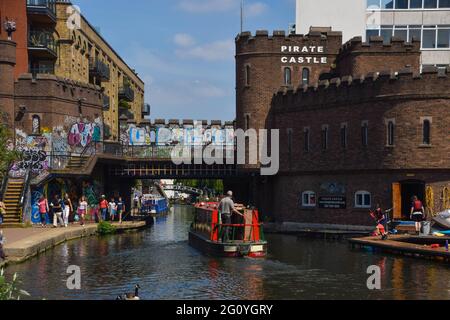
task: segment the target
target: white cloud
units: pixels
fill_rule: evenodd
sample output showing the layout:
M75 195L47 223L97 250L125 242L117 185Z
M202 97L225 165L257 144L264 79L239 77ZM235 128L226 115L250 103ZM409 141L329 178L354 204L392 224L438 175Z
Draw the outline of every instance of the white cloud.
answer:
M268 9L268 5L265 4L260 2L256 2L256 3L249 4L249 5L245 7L245 11L244 14L248 17L252 17L261 15L265 13Z
M208 61L217 61L232 60L234 57L235 44L233 40L223 40L221 41L217 41L210 43L189 48L177 49L176 52L177 56L183 58L194 58L203 60Z
M238 0L181 0L178 7L187 12L194 13L199 13L220 12L228 11L237 7L240 1Z
M179 33L181 34L176 34L174 37L174 43L179 46L182 47L189 47L194 45L195 43L195 39L191 36L189 34Z
M184 11L191 13L205 13L222 12L226 12L234 10L238 10L240 8L241 0L179 0L178 7ZM252 17L260 15L266 12L268 8L267 4L260 2L245 3L245 15L248 17Z

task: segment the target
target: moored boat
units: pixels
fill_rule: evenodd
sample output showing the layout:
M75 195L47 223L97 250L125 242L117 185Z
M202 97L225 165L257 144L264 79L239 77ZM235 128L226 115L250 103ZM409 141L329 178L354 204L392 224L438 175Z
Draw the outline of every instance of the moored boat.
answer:
M440 213L435 217L433 218L434 222L440 226L441 227L446 229L450 229L450 210L446 210L446 211Z
M263 226L260 222L258 210L254 209L247 209L243 208L239 210L243 215L243 217L235 217L231 224L222 224L219 214L218 205L217 201L216 202L200 203L195 205L195 216L189 232L189 244L193 247L207 254L216 256L229 257L265 257L267 254L267 242L264 237Z
M141 206L140 213L143 215L149 215L155 217L168 213L169 209L169 204L168 199L160 195L152 194L143 194L141 201Z

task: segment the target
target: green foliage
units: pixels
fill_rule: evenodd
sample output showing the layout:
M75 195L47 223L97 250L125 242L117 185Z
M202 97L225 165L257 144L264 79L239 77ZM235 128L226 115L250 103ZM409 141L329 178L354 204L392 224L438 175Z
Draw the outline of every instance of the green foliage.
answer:
M119 101L119 108L123 109L127 109L127 110L131 109L131 105L126 101L122 99L120 100Z
M10 150L9 146L13 145L12 144L12 136L11 132L5 124L0 124L0 179L2 179L7 170L10 163L18 158L18 154L15 150Z
M115 226L114 226L110 223L106 221L103 221L98 224L97 229L98 234L103 235L108 235L116 233L117 230Z
M205 187L210 189L214 189L217 194L224 194L224 189L223 180L216 180L190 179L185 179L180 180L175 180L174 184L180 184L186 186L200 189L204 189Z
M18 278L17 274L14 274L13 278L11 282L8 282L4 276L4 271L3 268L0 272L0 301L3 300L20 300L21 297L26 296L30 296L30 294L24 290L22 290L18 288L21 283Z

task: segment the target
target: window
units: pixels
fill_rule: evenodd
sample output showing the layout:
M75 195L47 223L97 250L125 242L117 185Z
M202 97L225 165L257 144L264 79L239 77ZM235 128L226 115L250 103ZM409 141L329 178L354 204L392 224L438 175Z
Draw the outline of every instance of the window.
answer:
M450 48L450 28L448 29L439 29L438 31L437 48Z
M285 67L284 70L284 84L287 85L291 85L292 81L291 74L291 69L289 67Z
M382 0L381 3L381 8L384 9L393 9L394 5L394 0Z
M305 207L315 207L316 205L316 196L315 192L311 191L306 191L302 193L302 206Z
M40 117L37 115L33 115L32 118L32 134L35 135L39 135L41 133L40 122Z
M396 0L395 3L395 8L398 9L408 9L408 0Z
M410 8L413 9L421 9L423 5L422 1L424 0L410 0Z
M429 119L425 119L423 122L423 142L421 142L425 145L430 145L431 143L431 122Z
M424 28L423 33L422 47L426 49L433 48L433 49L436 48L436 30L434 29L425 29Z
M439 3L439 8L450 8L450 0L440 0Z
M366 191L359 191L355 193L355 207L358 208L371 208L371 193L370 193Z
M302 73L302 84L305 85L309 85L310 70L307 68L303 68Z
M411 42L412 42L413 38L420 41L422 37L421 36L422 31L420 30L422 29L421 26L410 26L409 29L408 41Z
M287 129L287 137L288 151L289 159L291 158L292 152L292 129Z
M437 8L437 0L424 0L424 8L426 9L430 9Z
M370 39L370 37L375 36L380 36L380 30L378 29L370 29L366 30L366 38L368 42Z
M394 121L390 120L387 125L387 145L390 146L394 146L395 140L395 125Z
M322 127L321 136L321 143L323 151L328 149L328 126L326 125Z
M383 39L385 44L389 44L393 35L393 26L383 26L382 25L380 34Z
M246 86L250 86L250 67L248 64L245 68L245 82Z
M379 9L380 7L380 0L367 0L367 8L370 9Z
M341 126L340 137L341 143L341 147L345 149L347 148L347 124L342 124Z
M305 128L304 131L304 150L305 152L309 152L310 150L310 130L309 128Z
M245 115L245 130L249 130L250 128L250 115L246 114L248 115Z
M394 31L394 36L403 40L406 42L408 41L408 31L406 26L402 26L404 27L396 27Z
M367 123L366 121L362 123L361 130L362 146L367 147L368 145L368 121Z

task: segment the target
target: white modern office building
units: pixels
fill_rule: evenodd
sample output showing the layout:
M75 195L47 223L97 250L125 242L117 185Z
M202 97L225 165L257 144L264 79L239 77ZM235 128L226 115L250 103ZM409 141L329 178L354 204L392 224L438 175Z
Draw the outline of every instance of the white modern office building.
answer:
M365 41L371 36L382 36L388 43L393 35L409 42L414 36L422 41L422 65L446 66L450 65L450 0L297 0L296 17L296 33L305 35L311 27L331 27L335 30L343 31L343 38L344 42L355 36L362 36Z

